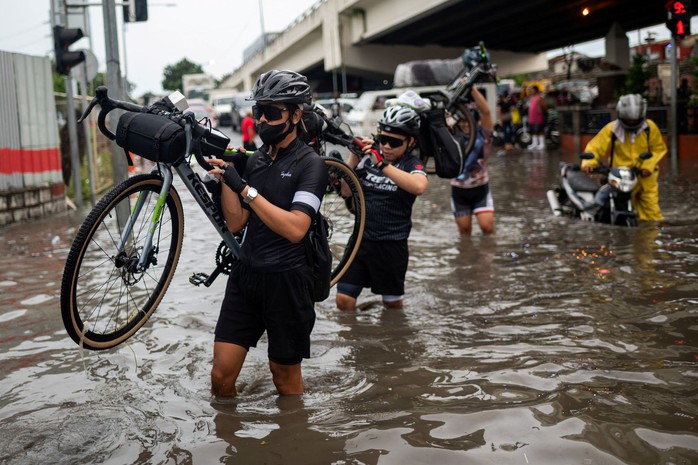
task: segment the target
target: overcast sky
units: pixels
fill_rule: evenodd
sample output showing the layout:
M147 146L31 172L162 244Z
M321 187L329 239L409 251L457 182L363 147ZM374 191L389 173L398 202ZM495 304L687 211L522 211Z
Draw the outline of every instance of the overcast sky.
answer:
M163 69L185 57L203 66L204 70L219 79L242 64L242 53L261 33L259 4L263 5L264 29L268 32L281 31L319 0L149 0L148 22L126 24L126 65L122 59L121 68L127 72L129 81L137 85L133 96L139 96L148 91L161 92ZM50 0L0 0L0 50L36 55L52 55L53 49L49 20ZM91 25L92 48L99 62L99 69L104 71L104 40L102 7L88 7ZM604 56L603 39L575 46L576 51L593 56ZM649 30L655 32L658 41L669 37L668 30L662 25L640 31L643 41ZM121 8L116 8L120 40L119 47L123 54L122 17ZM638 42L638 32L627 33L632 47ZM90 47L86 38L71 47L79 49ZM693 17L692 30L698 30L697 17ZM99 3L99 0L92 0L88 3Z
M205 71L219 78L241 65L243 50L259 37L261 32L259 5L263 5L264 29L268 32L281 31L318 0L148 0L148 21L126 24L126 38L127 72L129 81L137 85L133 96L139 96L147 91L160 92L164 67L186 58L201 65ZM0 50L35 55L53 55L53 45L50 24L50 0L0 0ZM92 49L98 58L100 70L106 70L102 7L88 7L91 24ZM123 54L121 7L117 8L120 50ZM75 49L89 48L88 39L82 39L70 48ZM87 3L101 3L101 0L92 0ZM121 61L122 74L125 67Z

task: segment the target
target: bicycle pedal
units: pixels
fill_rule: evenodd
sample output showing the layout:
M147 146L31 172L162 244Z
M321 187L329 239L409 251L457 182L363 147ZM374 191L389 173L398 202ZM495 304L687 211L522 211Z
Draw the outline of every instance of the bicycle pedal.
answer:
M196 286L199 286L203 284L208 280L209 276L208 274L204 273L194 273L189 279L190 283Z

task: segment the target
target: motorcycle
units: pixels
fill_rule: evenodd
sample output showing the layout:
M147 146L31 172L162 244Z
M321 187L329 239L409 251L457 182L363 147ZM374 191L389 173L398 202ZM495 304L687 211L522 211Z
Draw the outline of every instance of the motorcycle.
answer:
M546 148L555 149L560 146L560 141L559 116L557 110L548 109L544 133ZM523 116L521 119L522 121L520 126L515 128L514 139L517 145L522 149L526 149L532 142L532 136L527 116Z
M653 155L647 151L639 155L639 160L636 166L621 166L612 168L604 165L600 165L591 171L601 175L601 184L580 171L580 164L566 163L560 163L560 186L547 191L547 199L555 216L567 216L581 219L586 221L633 227L637 225L637 213L632 201L632 193L638 181L638 177L642 169L642 163ZM595 158L592 153L582 153L579 158L588 160Z

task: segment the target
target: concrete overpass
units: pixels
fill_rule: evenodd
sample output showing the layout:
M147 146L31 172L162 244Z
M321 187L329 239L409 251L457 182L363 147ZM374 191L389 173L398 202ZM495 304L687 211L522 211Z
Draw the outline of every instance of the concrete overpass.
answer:
M293 23L273 41L234 72L222 85L248 91L260 73L273 68L291 69L307 74L315 89L326 92L360 90L368 88L391 87L395 68L398 64L419 59L451 59L460 56L464 48L472 46L483 40L490 50L502 76L547 69L546 51L605 36L614 25L626 31L661 23L666 15L662 2L639 2L635 0L526 0L320 0ZM585 6L590 10L586 17L581 12Z

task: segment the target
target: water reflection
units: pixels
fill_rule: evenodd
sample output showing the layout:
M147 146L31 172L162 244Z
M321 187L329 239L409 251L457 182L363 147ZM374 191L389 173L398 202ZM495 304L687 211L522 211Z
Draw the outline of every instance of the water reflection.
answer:
M494 158L490 166L497 224L496 236L459 237L449 209L447 180L432 179L428 194L416 202L405 309L384 310L377 297L351 315L334 310L333 297L318 305L311 359L304 362L305 396L279 398L268 375L265 343L251 353L240 377L241 395L228 403L209 397L213 330L225 281L206 289L189 286L190 273L211 270L216 241L208 242L210 230L192 204L185 202L187 244L170 290L151 320L129 343L113 351L81 353L63 330L58 301L61 275L70 240L84 215L84 211L0 230L0 462L15 465L43 462L79 464L222 463L394 464L428 463L673 464L698 463L698 410L695 393L698 376L698 216L696 212L698 165L682 169L681 176L663 174L660 200L667 222L629 229L590 224L550 215L544 192L556 181L558 155L510 155Z

